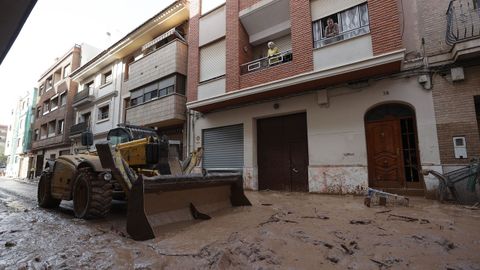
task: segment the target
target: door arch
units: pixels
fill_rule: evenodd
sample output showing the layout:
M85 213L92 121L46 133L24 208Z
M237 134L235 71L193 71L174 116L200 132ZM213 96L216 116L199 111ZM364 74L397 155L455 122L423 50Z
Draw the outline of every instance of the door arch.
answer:
M365 123L367 147L369 187L387 189L423 189L423 180L420 171L420 166L415 111L411 106L399 103L389 103L378 105L368 110L365 116Z

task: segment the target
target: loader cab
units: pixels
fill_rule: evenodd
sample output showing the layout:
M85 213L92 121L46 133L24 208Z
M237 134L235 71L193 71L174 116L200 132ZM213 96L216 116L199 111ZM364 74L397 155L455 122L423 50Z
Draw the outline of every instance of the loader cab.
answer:
M107 136L107 140L108 140L110 144L115 145L122 143L129 142L135 140L151 137L158 141L159 138L155 130L153 129L131 125L119 124L118 127L110 130Z

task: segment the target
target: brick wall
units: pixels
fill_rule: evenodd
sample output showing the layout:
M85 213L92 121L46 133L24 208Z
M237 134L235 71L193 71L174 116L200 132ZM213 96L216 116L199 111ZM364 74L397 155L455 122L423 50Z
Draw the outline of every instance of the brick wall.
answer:
M437 0L433 1L417 1L418 17L418 22L420 26L420 35L425 39L425 50L427 55L433 55L441 53L448 52L450 48L446 43L445 39L447 24L447 18L446 14L450 1L451 0Z
M440 154L442 164L463 164L468 163L468 159L463 160L454 158L453 139L454 136L466 136L467 150L468 157L479 156L480 152L480 141L474 103L474 95L480 95L480 66L477 67L465 68L465 80L460 82L451 83L447 77L438 76L434 76L433 85L433 95L437 126Z
M195 9L196 13L192 14L189 21L189 28L187 36L188 44L188 61L187 82L187 102L193 101L197 100L198 85L199 79L199 25L199 18L198 9ZM195 12L191 10L191 13Z
M226 0L226 14L227 18L226 23L226 52L227 50L226 59L226 92L237 90L240 88L240 82L239 78L240 70L240 66L239 57L243 50L240 39L241 24L239 18L239 1L235 0Z
M235 2L239 2L239 11L240 11L257 3L261 1L262 0L240 0Z
M377 55L391 51L397 50L402 48L401 29L398 6L396 0L369 0L368 3L370 22L370 28L372 40L373 54Z

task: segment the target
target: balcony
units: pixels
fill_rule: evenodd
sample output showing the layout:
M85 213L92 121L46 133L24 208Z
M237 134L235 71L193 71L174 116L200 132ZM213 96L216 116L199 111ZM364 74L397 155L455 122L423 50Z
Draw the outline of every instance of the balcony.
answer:
M271 67L275 66L292 61L293 57L291 50L287 50L287 51L280 52L280 53L272 57L266 57L258 59L241 65L240 69L242 75L245 74L252 72L262 70Z
M75 107L92 102L95 98L92 94L92 89L85 89L75 94L75 95L73 99L73 106Z
M174 73L187 74L187 45L178 39L176 39L161 47L130 64L128 75L129 79L123 83L123 91L130 91L153 81L157 80Z
M77 124L76 124L70 127L70 136L72 136L80 134L83 132L88 130L88 122L82 122Z
M186 97L182 95L174 93L166 96L155 99L139 105L128 108L126 112L126 120L129 124L145 126L144 125L161 127L180 124L183 124L186 119Z
M454 45L459 42L468 40L480 37L480 9L473 0L452 0L449 5L447 13L447 25L446 42L450 45Z

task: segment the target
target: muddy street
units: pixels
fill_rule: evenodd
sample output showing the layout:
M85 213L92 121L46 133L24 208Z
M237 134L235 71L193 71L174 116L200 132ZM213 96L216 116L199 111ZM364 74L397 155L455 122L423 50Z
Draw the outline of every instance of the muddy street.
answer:
M247 269L480 269L480 234L480 211L468 209L462 206L442 204L419 198L413 198L410 207L398 207L392 208L378 207L368 208L364 206L362 197L270 192L246 192L254 206L237 208L227 212L218 213L212 220L194 222L182 228L172 228L156 239L140 242L130 239L125 231L125 204L115 202L112 212L105 219L89 221L74 218L70 203L62 203L60 209L49 211L37 208L35 200L36 186L0 178L0 269Z

